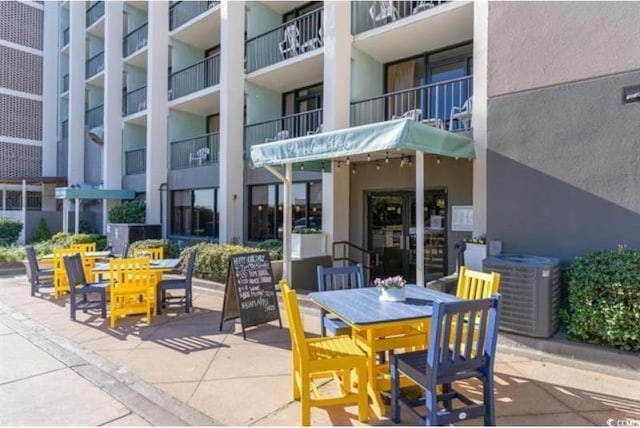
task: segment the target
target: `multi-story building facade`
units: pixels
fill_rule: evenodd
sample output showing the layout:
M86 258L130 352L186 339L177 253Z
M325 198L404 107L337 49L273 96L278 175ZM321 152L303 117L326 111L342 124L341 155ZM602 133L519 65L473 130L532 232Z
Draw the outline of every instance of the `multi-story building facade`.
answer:
M454 269L453 244L472 233L503 241L504 249L562 256L564 260L597 243L578 241L568 247L550 242L563 236L555 222L560 216L586 232L595 213L556 213L536 189L536 178L525 178L527 171L508 169L508 152L515 151L525 166L539 146L555 146L545 139L554 128L554 138L573 139L568 129L553 121L538 122L531 110L522 118L510 108L544 109L549 84L565 88L574 79L597 79L619 72L622 85L638 80L637 44L628 44L629 55L619 55L609 72L603 61L585 74L570 67L572 57L590 56L571 32L564 33L561 24L553 28L563 50L545 42L547 34L530 26L498 25L504 18L542 20L551 13L558 21L569 8L599 29L611 15L619 25L611 40L630 40L637 35L637 4L552 4L416 1L301 2L297 1L67 2L44 4L58 23L57 65L44 80L57 88L57 128L44 136L45 145L58 148L43 162L75 184L114 189L132 189L147 200L147 222L163 224L164 235L176 239L215 239L225 243L281 238L283 191L278 179L262 169L249 169L247 154L252 145L409 116L447 132L461 132L475 140L477 158L473 161L427 155L425 162L426 266L433 277ZM334 162L330 172L295 171L292 228L321 227L332 241L347 241L375 254L388 271L410 271L415 264L415 176L411 159L389 154L359 162ZM618 129L633 127L640 103L616 105L616 115L600 126L625 139L633 138ZM627 215L619 227L639 226L640 198L627 191L616 193ZM517 61L530 62L528 47L533 46L542 63L566 54L567 70L525 69ZM452 229L452 207L473 207L473 231ZM542 192L562 202L573 178L584 184L585 196L598 194L584 172L567 176L566 189ZM554 153L535 159L535 163L566 170L574 161ZM104 224L111 202L83 206L97 225ZM524 210L513 184L525 179L529 190L519 198L540 205L540 211ZM603 142L590 136L591 148L577 156L593 168L585 159ZM575 107L558 103L558 119L575 114ZM639 183L638 174L630 171L621 182L625 188ZM609 236L602 246L624 237L620 230ZM532 105L527 97L542 90ZM610 46L603 35L598 49ZM580 120L589 121L586 106ZM613 170L607 183L615 183ZM617 128L618 117L627 120Z

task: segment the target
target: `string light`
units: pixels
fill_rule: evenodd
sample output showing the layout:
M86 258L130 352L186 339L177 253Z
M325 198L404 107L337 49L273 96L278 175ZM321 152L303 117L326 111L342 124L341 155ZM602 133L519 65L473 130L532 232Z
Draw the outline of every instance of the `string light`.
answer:
M380 165L378 161L376 163L376 170L380 171L378 170L380 170Z
M367 155L367 161L371 161L371 157L369 153Z
M404 156L401 156L400 167L402 168L404 165L405 161Z
M304 166L303 162L300 166L300 170L303 171L304 170Z
M410 156L408 158L408 166L411 167L412 165L412 160Z
M388 151L386 152L385 163L387 163L388 165L389 161Z
M350 161L349 157L347 157L346 162L347 165L350 165Z
M356 173L356 171L355 164L352 168L352 174L355 175Z
M322 162L321 165L321 172L324 173L325 171L324 162Z
M437 164L440 164L441 162L441 160L439 156L437 156L436 161Z
M340 169L341 167L341 162L339 161L337 161L337 169Z

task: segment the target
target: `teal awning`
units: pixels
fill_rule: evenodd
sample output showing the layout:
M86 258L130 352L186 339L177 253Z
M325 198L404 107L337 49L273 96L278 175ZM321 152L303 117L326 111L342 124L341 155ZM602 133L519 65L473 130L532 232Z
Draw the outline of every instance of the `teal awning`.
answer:
M84 200L89 199L97 199L101 200L108 199L117 199L115 200L131 199L135 199L135 192L132 190L120 189L112 189L80 188L64 187L55 189L55 199L80 199Z
M381 151L402 150L420 151L436 155L463 158L475 158L475 153L473 140L462 135L419 123L408 118L384 122L355 127L268 143L251 146L251 154L250 159L252 167L275 166L291 163L300 163L311 164L315 162Z

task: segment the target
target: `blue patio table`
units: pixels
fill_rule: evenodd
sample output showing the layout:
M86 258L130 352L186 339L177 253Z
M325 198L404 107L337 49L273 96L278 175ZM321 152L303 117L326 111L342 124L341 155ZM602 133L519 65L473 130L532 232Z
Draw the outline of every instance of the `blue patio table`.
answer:
M353 339L366 351L368 360L368 393L372 401L374 411L381 417L387 412L381 397L382 392L390 389L388 364L377 364L376 353L401 348L423 347L427 345L429 320L432 315L432 305L434 301L444 302L459 301L460 299L451 295L412 284L407 284L406 289L406 300L401 302L388 302L379 300L380 291L376 288L349 289L309 293L311 300L327 311L333 314L351 326Z

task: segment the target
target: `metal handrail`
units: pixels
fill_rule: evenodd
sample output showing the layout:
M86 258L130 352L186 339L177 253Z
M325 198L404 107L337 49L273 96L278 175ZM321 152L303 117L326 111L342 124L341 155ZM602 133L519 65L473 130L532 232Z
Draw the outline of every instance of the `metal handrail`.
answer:
M371 263L371 256L376 254L357 245L347 241L338 241L332 243L332 258L334 262L341 262L353 264L361 263L363 267L367 272L368 275L378 264L377 260L375 265ZM358 261L350 257L351 253L351 249L361 252L362 260ZM342 245L342 257L337 257L337 247Z
M86 14L86 27L90 27L94 23L100 19L104 14L104 1L100 0L102 1L97 1L91 6L87 9Z
M172 73L168 76L169 99L172 100L220 83L220 54L218 53L207 57L197 62Z
M141 49L147 45L148 27L148 23L146 22L137 28L128 33L123 39L123 57L127 57L133 53Z
M146 85L126 93L123 99L123 112L125 116L145 110L147 109L146 102L146 91L147 87Z
M90 129L96 126L103 124L104 119L103 115L104 111L103 112L104 106L100 105L93 108L86 110L85 115L86 126Z
M69 89L69 73L68 73L64 75L62 81L62 93L67 92Z
M104 51L103 51L93 56L86 61L86 78L88 79L102 71L104 68Z
M380 98L402 94L430 88L435 87L466 80L472 79L473 75L469 75L459 78L450 79L445 81L423 85L412 88L395 91L386 93L382 95L375 96L352 102L352 104L362 103L368 101L376 100Z
M280 121L284 121L288 119L297 117L305 115L309 115L315 113L322 112L323 108L318 109L311 110L303 112L291 114L268 120L260 122L253 123L246 125L248 127L253 126L257 126L267 124L273 122Z
M140 148L142 149L137 149L125 151L125 175L131 175L144 173L146 170L146 148Z
M388 6L384 8L380 7L384 2L372 2L356 1L352 2L352 34L356 35L374 28L378 28L405 18L411 16L415 15L434 8L450 1L438 0L420 0L416 1L401 1L387 2Z
M208 10L218 5L221 1L177 1L169 7L169 30L171 31L181 26Z
M213 132L206 134L175 141L170 143L170 169L174 170L211 165L218 162L219 152L219 132Z
M63 30L63 44L62 46L64 47L68 45L70 40L70 27L68 27Z

